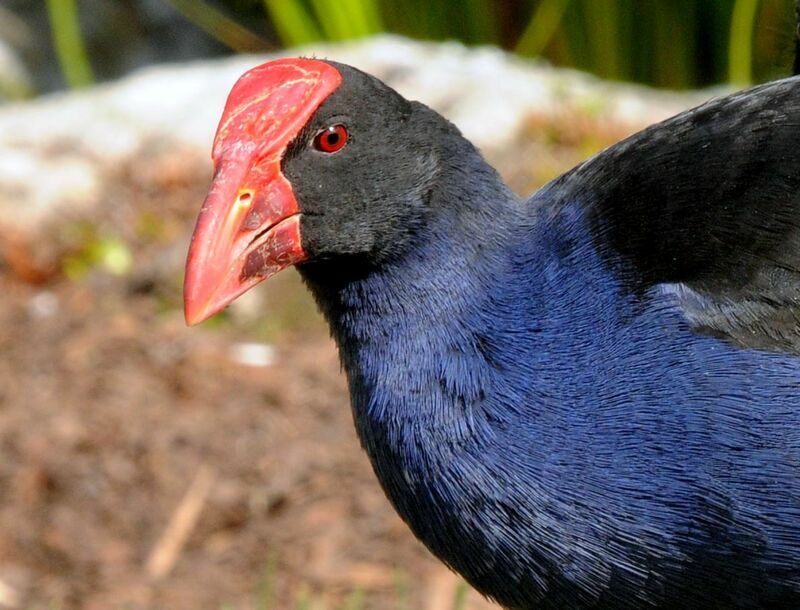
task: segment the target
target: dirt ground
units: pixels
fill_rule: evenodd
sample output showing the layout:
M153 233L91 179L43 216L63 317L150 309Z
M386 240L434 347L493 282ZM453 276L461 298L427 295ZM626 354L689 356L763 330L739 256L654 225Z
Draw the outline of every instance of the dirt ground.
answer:
M198 156L152 144L137 162L110 174L104 203L89 217L56 218L34 235L0 232L0 608L100 609L196 608L450 610L462 585L412 537L383 496L353 430L346 391L333 344L294 272L283 273L220 318L194 329L185 328L180 309L181 271L190 229L208 183L210 168ZM517 190L527 191L604 145L623 136L627 129L566 115L554 123L532 118L530 132L516 147L493 157ZM495 607L469 591L467 609ZM248 350L263 361L258 365L244 363Z

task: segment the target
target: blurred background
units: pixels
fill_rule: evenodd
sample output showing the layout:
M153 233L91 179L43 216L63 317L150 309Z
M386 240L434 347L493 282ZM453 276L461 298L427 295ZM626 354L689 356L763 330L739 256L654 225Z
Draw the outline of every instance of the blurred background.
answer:
M467 0L463 2L402 0L107 0L5 0L0 6L0 39L7 62L17 64L19 74L6 73L0 87L7 97L27 96L119 77L139 67L155 63L224 56L234 53L260 53L320 41L349 40L387 32L422 40L458 40L470 45L494 45L526 57L542 57L556 65L592 72L603 78L632 81L668 88L690 88L725 82L743 84L773 79L791 60L794 36L790 0L717 0L708 3L691 0Z
M274 54L304 53L346 61L372 72L406 95L426 102L453 120L482 150L518 193L526 194L596 152L646 125L728 90L784 76L792 63L795 29L793 0L463 0L4 0L0 5L0 509L0 609L165 608L360 610L475 610L491 608L415 541L389 507L358 445L334 346L294 271L273 278L200 328L185 329L181 311L182 270L188 239L210 178L209 145L226 95L238 75Z

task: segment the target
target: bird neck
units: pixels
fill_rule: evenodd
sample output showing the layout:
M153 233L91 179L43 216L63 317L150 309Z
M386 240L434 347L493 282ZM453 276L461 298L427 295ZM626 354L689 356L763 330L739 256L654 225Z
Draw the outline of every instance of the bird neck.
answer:
M437 445L458 443L475 432L476 411L486 391L485 365L477 332L472 325L498 274L509 227L517 225L513 219L519 212L519 202L491 168L480 157L471 163L470 180L455 179L456 167L443 166L429 196L431 208L437 210L436 216L422 227L412 246L399 257L375 267L352 265L343 275L341 260L301 270L333 332L348 379L356 424L363 443L371 454L386 450L386 436L401 444L413 434L425 436Z
M552 207L547 190L536 200L521 206L499 181L487 178L477 187L459 191L451 182L441 186L433 195L467 204L427 225L415 248L392 262L339 277L333 267L302 270L332 330L347 374L356 429L386 495L414 532L432 551L479 588L515 608L519 599L532 600L541 595L541 582L559 583L560 574L548 571L554 562L543 539L530 537L543 546L521 545L513 530L536 533L550 530L555 540L568 539L568 531L550 519L558 494L559 480L545 481L549 472L580 473L593 426L586 424L586 414L598 402L597 355L621 349L614 333L597 333L595 329L624 328L629 342L637 331L621 321L629 309L592 246L591 235L584 224L580 202ZM561 471L559 464L578 465Z

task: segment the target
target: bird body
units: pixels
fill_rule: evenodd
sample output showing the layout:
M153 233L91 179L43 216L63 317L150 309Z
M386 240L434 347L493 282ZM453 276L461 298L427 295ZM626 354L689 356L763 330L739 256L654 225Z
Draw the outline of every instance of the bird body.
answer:
M433 553L505 608L800 607L800 146L800 76L715 101L630 137L548 185L527 201L520 201L454 126L420 103L408 102L372 77L332 61L288 60L264 71L298 71L304 79L281 77L277 83L311 83L298 98L325 97L301 109L305 121L281 147L280 176L290 184L267 206L258 199L262 163L256 152L241 162L234 188L224 183L227 155L242 154L218 133L218 176L198 224L187 270L187 320L198 321L224 306L244 286L295 263L330 325L348 380L356 429L386 494L404 520ZM254 206L262 225L244 220L225 271L204 275L210 252L226 252L215 240L233 202ZM239 116L251 101L233 89L230 116ZM319 96L318 82L332 90Z
M609 168L603 155L525 202L516 200L466 142L449 156L475 170L432 196L460 201L459 213L425 227L424 246L357 281L331 285L333 270L325 267L301 269L332 327L347 373L357 429L387 495L420 539L477 587L510 607L631 607L667 603L728 607L800 600L800 358L740 347L693 331L681 305L687 289L678 284L660 284L633 292L592 237L591 185L584 180L594 164ZM563 194L573 187L580 194L571 202ZM789 86L800 100L799 78ZM800 153L787 164L800 170ZM637 155L635 138L625 154Z

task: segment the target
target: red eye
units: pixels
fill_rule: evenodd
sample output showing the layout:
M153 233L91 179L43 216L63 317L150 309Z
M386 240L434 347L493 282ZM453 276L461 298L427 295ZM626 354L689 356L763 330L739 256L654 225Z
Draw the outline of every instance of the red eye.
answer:
M348 132L346 127L342 124L335 124L319 132L314 139L314 144L315 148L323 152L332 153L339 151L345 146L348 140Z

